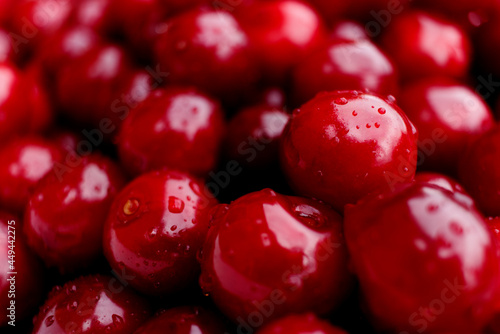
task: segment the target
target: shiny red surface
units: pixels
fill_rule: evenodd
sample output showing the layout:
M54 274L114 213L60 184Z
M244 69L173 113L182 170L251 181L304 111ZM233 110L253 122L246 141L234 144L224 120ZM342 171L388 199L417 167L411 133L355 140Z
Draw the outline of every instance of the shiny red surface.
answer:
M341 213L345 204L354 203L365 195L372 192L390 188L396 184L411 181L415 173L417 152L416 131L406 116L393 102L371 94L355 91L341 91L320 94L294 112L282 138L281 157L282 168L289 180L290 185L298 194L324 200Z
M349 291L350 283L350 275L347 269L347 254L344 246L341 217L329 207L319 202L303 198L280 195L269 189L265 189L239 198L228 205L220 205L212 210L210 217L210 230L200 258L202 269L200 284L205 293L211 297L221 311L241 326L250 326L254 329L271 320L290 313L309 311L325 314L338 306Z
M397 95L398 89L398 80L397 71L392 61L374 44L368 40L350 41L337 39L330 42L324 47L304 59L294 68L292 77L293 83L293 98L299 105L311 99L319 92L351 89L356 90L366 90L385 95Z
M373 321L380 329L416 332L438 332L453 331L471 333L480 330L489 320L495 309L495 297L498 291L499 263L497 258L495 244L482 216L478 211L470 206L470 201L464 201L462 196L432 185L419 182L399 187L394 191L366 198L357 204L346 208L344 223L347 243L351 258L351 265L359 280L365 304Z
M182 306L162 311L157 315L148 321L133 334L164 334L167 330L169 334L190 334L194 333L199 334L216 334L227 333L221 319L217 316L204 308L196 306Z
M156 296L177 292L195 283L199 273L199 265L195 257L203 243L208 230L208 223L204 218L209 208L217 202L207 192L201 180L196 179L185 173L170 171L161 171L143 175L133 181L124 188L116 198L112 206L105 226L103 243L105 256L116 271L126 270L128 274L135 277L128 283L136 289L144 293Z
M54 166L54 162L62 160L63 154L62 149L54 142L38 137L23 137L12 142L7 146L0 150L0 191L0 206L11 212L22 213L29 199L31 193L39 181L41 179L52 170Z
M167 21L162 35L158 38L155 49L156 60L161 71L169 73L167 80L173 84L184 84L193 85L222 99L233 102L255 83L258 77L256 65L253 59L249 55L249 38L234 16L226 11L193 9L173 17Z
M281 109L265 105L252 106L240 111L232 118L228 124L228 129L225 142L226 154L228 158L233 159L244 165L249 165L255 167L263 167L271 165L278 162L279 150L279 143L283 130L289 119L289 115Z
M22 233L22 221L11 215L4 212L0 212L0 301L1 313L0 326L6 326L8 321L15 320L14 323L18 324L31 314L39 305L42 299L44 278L41 264L32 252L28 248ZM12 312L6 308L12 308L14 312L12 319L7 317ZM16 276L14 280L9 280L12 276ZM14 307L11 306L11 301L14 301ZM19 274L8 274L14 272Z
M122 129L118 136L118 147L122 166L134 176L152 170L164 168L180 169L204 176L216 165L220 146L225 130L224 116L219 103L210 97L193 88L171 86L163 90L157 90L148 97L145 101L132 111L124 121Z
M431 14L420 11L412 11L393 17L392 21L383 32L381 39L382 45L398 66L402 79L409 80L420 77L433 76L447 76L461 78L466 76L471 60L471 48L469 38L459 26Z
M289 315L275 321L259 330L256 334L305 334L309 333L320 334L348 334L344 330L335 327L331 325L326 321L318 319L312 312L299 315Z
M488 216L500 216L500 206L497 204L500 203L500 171L497 167L500 163L500 129L497 125L495 128L481 137L463 154L459 164L459 168L458 172L459 178L464 187L472 196L483 213Z
M482 134L493 128L495 123L491 110L482 98L470 88L454 80L443 78L433 78L413 82L403 88L398 100L399 105L417 128L419 133L419 167L429 170L440 171L447 174L456 175L458 161L469 144L475 140Z
M323 21L314 9L305 3L293 0L277 0L279 1L255 2L240 13L238 17L248 34L253 55L260 63L264 76L272 82L283 83L292 67L304 58L316 48L322 45L326 38L326 30Z
M133 291L123 286L117 278L110 276L93 275L95 276L84 276L72 281L67 282L64 286L56 286L49 295L41 309L39 314L35 317L33 334L57 334L76 333L109 334L132 334L150 315L149 306L145 299L136 295Z
M97 154L85 157L75 166L69 166L65 164L59 164L54 171L45 176L34 189L25 212L24 232L27 237L28 243L44 261L47 266L53 266L58 268L60 272L65 273L82 269L91 264L102 252L102 231L107 214L114 197L124 184L123 174L111 160Z

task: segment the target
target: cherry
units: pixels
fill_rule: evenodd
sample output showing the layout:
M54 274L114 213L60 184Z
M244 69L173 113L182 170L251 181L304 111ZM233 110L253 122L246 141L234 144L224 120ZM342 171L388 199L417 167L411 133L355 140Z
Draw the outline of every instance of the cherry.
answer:
M310 333L321 334L348 334L344 330L334 327L327 322L323 320L318 319L314 313L306 313L304 314L287 316L275 321L259 330L256 334L306 334Z
M131 334L150 317L149 305L146 300L136 294L128 288L122 285L118 279L110 276L95 275L81 277L67 283L63 286L55 286L34 320L34 327L33 334L58 334L73 333L112 334Z
M243 94L256 82L258 72L253 60L249 56L249 39L233 15L225 11L193 9L173 17L167 21L165 32L158 37L155 49L155 55L161 71L169 74L166 80L173 84L184 84L193 85L222 99L232 102Z
M115 22L111 18L113 8L111 7L113 0L80 0L75 2L71 9L67 21L69 25L76 26L83 26L94 31L102 36L112 35L115 25L114 27Z
M125 270L133 279L129 282L131 286L144 293L157 296L171 294L189 286L196 280L200 270L195 256L204 242L208 229L208 222L203 218L210 207L216 203L215 199L207 192L202 181L184 173L172 171L155 171L141 176L126 186L116 198L109 211L109 215L104 230L104 253L112 268L117 271Z
M63 154L58 145L53 142L40 137L23 137L13 141L7 146L0 150L0 183L0 206L7 210L17 213L22 213L29 199L31 193L39 181L54 168L54 162L62 160Z
M159 314L145 323L142 327L137 330L134 334L164 334L167 330L169 334L185 334L189 333L206 334L217 334L226 333L224 324L215 314L204 308L196 306L181 306L159 312Z
M217 163L220 143L224 135L225 126L223 113L217 101L193 88L170 86L163 90L156 90L126 118L118 138L118 147L122 166L133 175L137 175L149 171L166 167L185 170L200 175L206 175Z
M453 80L442 78L429 78L414 82L404 87L398 101L401 107L419 131L419 166L425 169L438 171L449 174L455 175L459 159L469 144L494 126L493 114L488 106L481 97L468 87Z
M0 28L0 61L1 63L8 62L16 62L16 54L14 51L14 49L10 38L9 33L6 29L2 28ZM0 2L0 11L1 9L2 4Z
M43 276L42 267L38 260L31 252L28 248L21 232L22 228L22 222L15 217L4 212L0 212L0 247L1 251L0 256L0 306L2 310L2 316L0 320L0 327L7 325L7 322L14 320L13 324L18 324L32 312L38 305L42 298ZM13 317L9 317L12 313Z
M290 69L325 41L326 37L326 30L323 22L314 9L305 3L293 0L279 0L266 2L256 2L248 6L238 16L243 27L248 33L253 53L261 65L262 71L270 82L283 83Z
M25 213L24 231L27 236L28 244L44 261L46 265L50 267L55 266L63 273L75 271L90 265L102 253L102 231L109 207L114 197L124 184L124 179L120 170L112 161L96 153L82 158L81 162L75 166L61 165L45 176L34 189Z
M344 20L336 20L331 28L330 35L330 39L334 40L339 39L343 40L352 41L369 40L369 37L364 26L360 23L356 21L343 19Z
M239 330L248 332L274 319L287 314L306 311L313 311L323 315L338 306L350 288L350 275L346 267L347 255L344 246L341 217L327 205L310 199L280 195L269 189L242 196L229 205L220 205L213 209L209 218L211 227L200 258L202 269L200 285L206 294L210 295L220 310L237 323Z
M392 187L396 184L412 180L415 172L417 150L416 139L416 130L406 116L390 98L384 99L373 94L355 91L338 91L319 94L294 112L282 136L281 155L282 169L287 176L292 187L299 194L319 199L331 204L337 211L342 212L345 204L354 203L368 193Z
M81 56L62 64L56 79L57 101L67 116L75 121L95 126L100 135L95 138L105 135L111 136L115 135L122 122L127 116L129 111L145 98L151 92L152 79L146 71L135 68L123 49L116 45L106 44L96 46ZM94 140L99 143L102 139ZM163 80L160 76L157 80Z
M500 129L497 125L496 127L475 141L467 151L463 153L458 169L459 179L465 188L475 200L478 206L486 216L500 216L500 208L498 204L500 200L500 171L497 167L500 163Z
M470 197L459 183L455 180L448 176L442 174L431 172L417 172L414 179L417 182L422 182L431 184L443 188L456 194L454 195L462 194Z
M293 96L299 105L311 99L319 92L343 89L362 90L366 89L378 94L397 94L398 86L398 77L392 61L375 45L367 39L351 41L339 39L335 39L316 52L307 57L293 69Z
M393 21L385 29L381 38L382 45L398 66L402 79L408 81L419 77L434 76L446 76L463 78L469 69L471 48L469 39L459 26L437 16L416 10L393 17Z
M228 131L226 139L226 155L241 164L264 168L278 161L279 142L284 128L289 119L289 115L282 110L266 105L259 105L246 108L237 113L230 121L228 125Z
M482 216L471 204L470 198L464 202L464 196L427 183L416 182L397 186L395 190L369 196L356 204L347 207L345 213L345 232L353 269L359 279L364 302L373 321L380 329L413 332L464 332L471 333L480 330L494 313L496 301L494 297L498 289L499 267L495 245Z

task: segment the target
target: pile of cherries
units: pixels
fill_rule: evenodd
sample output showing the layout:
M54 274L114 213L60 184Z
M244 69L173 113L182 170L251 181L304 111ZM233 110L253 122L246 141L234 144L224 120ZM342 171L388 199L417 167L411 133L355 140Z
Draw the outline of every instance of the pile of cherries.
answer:
M491 0L0 0L0 316L0 332L48 334L71 333L273 334L418 333L445 334L500 334L500 128L496 120L500 115L500 60L500 1Z

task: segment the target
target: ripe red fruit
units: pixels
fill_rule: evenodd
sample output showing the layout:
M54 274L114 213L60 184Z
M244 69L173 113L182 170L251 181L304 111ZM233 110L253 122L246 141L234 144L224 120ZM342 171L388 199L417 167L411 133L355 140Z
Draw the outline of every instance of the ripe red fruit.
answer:
M495 122L491 110L481 97L468 87L453 80L442 78L430 78L411 83L402 89L398 102L409 118L419 131L419 166L425 169L439 171L448 174L455 175L459 159L469 144L494 126Z
M220 143L224 135L225 126L223 113L217 101L193 88L179 87L170 87L163 90L157 90L153 93L141 104L131 112L124 122L121 131L118 136L118 147L122 166L134 176L148 171L164 168L180 169L199 175L205 175L217 164Z
M50 173L41 180L34 190L25 212L24 232L27 236L28 244L43 259L47 266L55 266L63 273L79 270L91 264L102 253L102 229L110 206L114 197L124 184L124 178L121 172L112 161L97 154L94 154L83 158L78 166L70 167L61 174Z
M257 332L257 334L306 334L310 333L319 334L348 334L343 330L333 326L323 320L318 319L314 313L306 313L304 314L286 316L267 325Z
M369 36L368 36L364 26L360 23L356 21L352 20L347 20L336 20L330 30L330 39L334 40L339 39L350 41L354 41L369 40Z
M40 309L40 313L35 317L33 334L63 334L77 332L83 332L95 334L132 334L146 320L151 316L148 303L128 288L124 287L116 277L96 275L81 277L67 283L62 287L56 286L49 295L44 304Z
M268 167L278 161L279 143L283 130L289 119L289 115L281 109L265 105L259 105L246 108L238 112L229 122L226 140L226 154L229 159L233 159L241 164L264 168Z
M368 40L351 41L339 39L335 39L322 48L307 57L293 69L293 97L298 104L302 104L315 96L318 92L338 90L362 90L366 89L375 93L396 95L398 90L398 77L393 63L377 46Z
M465 188L475 200L478 206L486 216L500 216L500 170L498 167L500 164L500 129L497 125L493 130L485 134L475 142L471 146L463 155L460 161L458 171L459 179Z
M195 282L200 270L195 256L204 242L208 229L208 223L204 217L210 208L216 202L206 190L202 181L184 173L172 171L157 171L140 176L125 187L116 198L109 211L109 215L105 226L103 243L105 255L113 269L119 272L123 270L135 278L129 282L131 286L144 293L157 296L177 292Z
M445 175L437 173L429 172L418 172L415 176L414 181L428 183L440 187L449 191L456 195L461 194L468 196L462 199L466 201L470 197L459 183L455 180Z
M321 45L326 39L326 30L322 20L314 9L304 2L292 0L277 0L279 1L256 2L248 6L238 17L248 34L253 55L259 61L262 71L266 78L272 82L283 83L292 67Z
M169 334L185 334L189 333L206 334L216 334L227 333L224 325L221 319L211 312L201 307L195 306L181 306L159 312L157 315L145 323L142 327L137 330L134 334L164 334L167 330Z
M208 92L225 101L234 102L256 82L258 72L253 60L249 55L249 39L236 20L230 13L223 11L194 9L175 16L166 22L166 30L157 40L155 50L156 59L162 72L168 73L167 81L173 84L181 84L194 85L200 89Z
M22 221L4 212L0 212L0 307L1 309L0 328L12 320L14 324L18 324L34 310L35 310L41 300L43 291L43 275L41 263L31 252L26 245L22 232ZM14 272L18 274L9 274ZM10 304L14 302L13 306Z
M17 213L22 213L29 199L31 193L39 181L47 174L53 170L54 162L62 160L63 153L59 146L54 142L38 137L24 137L13 141L7 146L0 150L0 191L0 206L7 210Z
M281 157L282 167L289 180L290 184L299 194L319 199L330 204L341 213L345 204L354 203L366 194L392 187L396 184L411 181L415 173L417 150L415 129L406 116L391 100L367 93L355 91L339 91L319 94L313 99L295 111L283 135L281 149Z
M417 332L475 332L480 330L495 312L496 294L498 290L499 266L495 244L482 216L463 196L429 184L416 182L397 187L395 191L367 197L356 205L347 207L345 213L345 230L347 243L350 253L352 267L360 282L364 302L373 321L379 328L385 330Z
M450 22L433 15L420 11L413 11L393 17L392 21L383 32L381 43L385 49L398 66L402 78L407 81L418 77L435 76L447 76L461 78L465 76L469 68L471 48L469 38L460 27Z
M202 267L200 284L205 293L210 295L220 310L239 325L239 329L248 331L257 328L271 320L290 313L309 311L325 314L337 307L349 290L351 277L347 269L347 254L344 246L341 217L327 205L310 199L280 195L269 189L248 194L236 200L229 205L220 205L213 209L210 216L210 230L200 260Z

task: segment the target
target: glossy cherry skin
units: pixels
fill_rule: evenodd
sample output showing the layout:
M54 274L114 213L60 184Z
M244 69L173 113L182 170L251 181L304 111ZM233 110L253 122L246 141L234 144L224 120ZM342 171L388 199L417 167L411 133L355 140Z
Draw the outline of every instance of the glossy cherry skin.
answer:
M318 318L314 313L305 313L304 314L292 315L286 316L269 324L258 331L257 334L306 334L310 333L321 334L348 334L343 330L331 325L327 322Z
M47 174L51 171L54 166L54 162L62 160L63 152L56 143L39 137L24 137L15 140L5 147L0 150L0 183L0 206L12 212L18 213L22 213L29 199L31 193L39 181Z
M255 329L271 320L291 313L311 311L321 314L327 313L339 305L349 290L351 278L347 268L347 254L344 246L341 217L327 205L310 199L280 195L269 189L266 189L240 197L229 205L221 205L213 209L210 218L210 230L201 255L202 274L200 278L200 285L206 294L210 296L222 312L238 324L239 328Z
M182 172L170 171L155 171L141 176L127 185L116 198L109 211L109 215L104 230L104 253L112 268L117 271L124 270L135 278L128 283L136 289L144 293L156 296L171 294L192 285L196 280L200 271L196 255L202 246L208 231L208 222L204 217L216 201L207 190L202 181Z
M119 279L111 276L94 275L80 277L61 286L54 287L44 304L40 309L39 314L35 317L33 334L63 334L70 333L115 334L131 334L145 322L150 316L150 308L146 300L138 295L128 287L124 286ZM121 277L126 284L126 278Z
M304 2L292 0L280 0L276 1L255 2L238 15L242 25L248 33L253 54L258 60L261 65L261 70L270 82L283 83L291 68L324 42L326 38L326 30L322 20L314 9Z
M333 206L337 211L342 212L345 204L354 203L368 193L392 187L397 183L412 181L416 167L417 145L416 130L403 112L391 100L367 93L355 91L339 91L319 94L313 99L295 111L283 134L281 148L281 164L291 186L298 194L323 200Z
M27 246L22 231L22 222L15 217L4 212L0 212L0 247L1 251L0 256L0 303L1 311L0 327L7 325L8 322L14 319L16 324L18 324L33 311L35 310L42 298L43 290L43 275L42 266L38 259L34 256ZM14 315L11 319L7 316L11 313L9 307L14 309ZM16 276L14 281L7 281L13 277L11 276ZM11 301L14 301L14 307L11 306ZM12 275L12 271L18 274ZM12 289L10 283L14 283ZM13 264L8 262L13 260ZM10 254L9 255L9 251L14 251Z
M499 268L495 244L482 216L475 208L470 206L470 199L463 202L463 197L427 183L415 183L400 185L393 191L367 197L354 206L347 206L345 213L345 232L353 269L359 280L364 301L372 320L380 329L415 332L478 332L493 315L498 288Z
M155 48L155 54L160 70L169 73L167 80L173 84L182 84L193 85L222 99L233 101L251 87L256 81L258 72L255 63L249 53L249 38L233 15L225 11L194 9L173 17L166 22L166 28L163 34L158 37Z
M355 90L366 90L385 95L396 95L398 90L398 78L395 67L390 59L374 44L368 40L349 41L337 39L330 42L324 47L307 57L294 68L292 77L293 85L293 97L298 105L306 102L311 99L319 92L350 89Z
M169 88L154 91L146 100L131 112L124 122L118 137L118 147L122 166L133 175L137 175L149 171L166 167L188 171L200 175L205 175L217 164L220 143L224 135L225 127L224 116L219 103L212 98L194 88L169 86Z
M408 81L419 77L436 76L445 76L463 78L469 69L471 48L469 38L460 27L450 22L433 15L420 11L412 11L394 17L383 33L381 41L382 45L397 65L402 79Z
M27 236L28 244L44 261L48 267L56 266L62 274L84 268L92 263L102 252L102 231L107 214L114 197L125 183L122 173L112 161L98 154L93 154L83 158L80 163L75 166L70 166L63 164L45 176L34 189L25 212L24 232Z
M419 157L418 166L428 170L438 171L455 176L459 159L469 144L494 126L495 122L491 110L481 97L470 88L453 80L444 78L427 78L404 86L398 100L399 104L419 131Z
M154 317L148 321L133 334L162 334L167 332L170 334L189 334L193 333L202 334L217 334L226 333L224 323L215 314L204 308L196 306L181 306L170 309L161 311Z
M333 25L330 29L330 39L334 40L338 39L350 41L369 40L369 37L366 31L364 26L360 23L356 21L343 19L345 20L336 20Z
M466 192L462 186L457 181L450 177L445 175L433 172L417 172L414 179L415 182L428 183L445 189L452 192L456 195L462 194L470 197ZM467 200L464 197L463 201Z
M56 98L63 112L76 122L93 125L103 134L110 136L116 135L118 129L130 110L147 97L151 90L152 78L145 70L135 68L125 51L117 45L107 44L103 45L97 45L87 52L63 64L58 71L56 82ZM160 74L159 80L163 80Z
M256 167L265 167L278 162L279 150L279 141L286 125L289 119L289 115L281 109L264 105L259 105L246 108L240 111L232 118L228 124L228 129L225 144L226 154L228 158L236 161L241 164Z
M500 129L497 125L493 130L485 134L475 142L469 148L460 159L458 171L459 180L474 199L479 207L486 216L500 216L500 208L498 204L500 201L500 170L497 168L500 164Z

